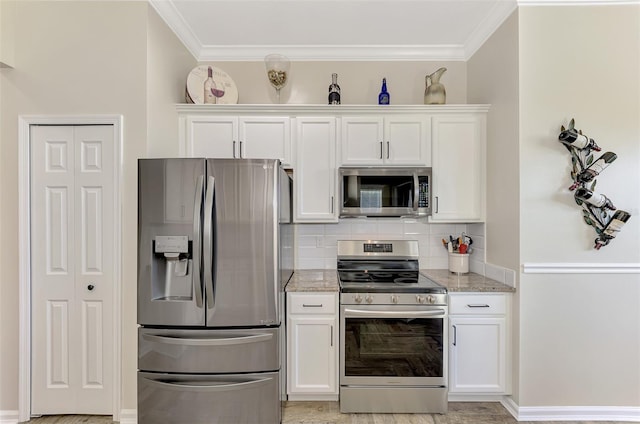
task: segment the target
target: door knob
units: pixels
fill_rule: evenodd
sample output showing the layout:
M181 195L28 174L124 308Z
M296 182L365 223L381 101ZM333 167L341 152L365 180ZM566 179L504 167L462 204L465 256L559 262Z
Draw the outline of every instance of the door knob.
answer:
M87 288L90 292L91 291L94 289L94 285L90 284L87 286Z

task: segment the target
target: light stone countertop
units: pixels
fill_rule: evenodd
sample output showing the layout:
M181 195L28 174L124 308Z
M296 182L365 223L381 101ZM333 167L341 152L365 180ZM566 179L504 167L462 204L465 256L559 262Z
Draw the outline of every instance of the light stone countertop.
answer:
M421 269L422 273L439 284L447 288L449 292L515 292L515 288L509 286L476 273L460 274L460 275L452 273L445 269ZM296 270L284 290L288 292L339 292L339 284L336 270L328 270L317 269L313 270Z
M453 273L445 269L423 269L419 271L437 283L447 288L449 292L515 292L515 288L505 284L476 273L459 274Z
M296 270L286 286L285 291L288 292L339 292L339 286L337 274L337 270L324 270L318 269L316 270Z

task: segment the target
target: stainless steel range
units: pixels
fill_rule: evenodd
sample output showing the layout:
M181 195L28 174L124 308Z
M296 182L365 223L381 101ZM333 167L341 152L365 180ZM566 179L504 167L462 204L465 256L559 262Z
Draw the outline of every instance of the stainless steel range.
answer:
M447 307L447 290L420 273L418 259L418 242L411 240L387 241L351 241L338 241L338 273L341 292L340 321L340 412L425 413L445 413L447 409Z

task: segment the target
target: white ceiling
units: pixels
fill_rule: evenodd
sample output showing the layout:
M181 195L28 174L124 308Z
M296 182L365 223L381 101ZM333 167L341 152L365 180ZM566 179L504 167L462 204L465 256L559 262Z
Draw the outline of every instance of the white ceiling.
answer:
M262 60L267 53L280 53L297 60L467 60L517 7L517 0L149 0L161 17L177 35L198 61L230 61Z

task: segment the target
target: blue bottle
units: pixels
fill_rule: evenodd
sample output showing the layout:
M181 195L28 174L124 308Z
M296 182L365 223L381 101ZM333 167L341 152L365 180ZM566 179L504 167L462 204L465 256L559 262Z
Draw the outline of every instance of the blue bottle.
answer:
M378 104L381 105L386 105L390 104L390 96L387 90L386 82L386 78L383 78L381 91L378 97Z

